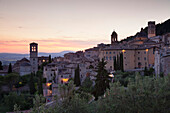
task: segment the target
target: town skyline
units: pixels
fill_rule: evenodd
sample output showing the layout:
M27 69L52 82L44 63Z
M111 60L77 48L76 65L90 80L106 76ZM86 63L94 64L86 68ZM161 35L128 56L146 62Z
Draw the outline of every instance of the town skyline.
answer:
M0 32L0 53L29 53L28 44L32 42L37 42L39 45L39 52L60 52L65 50L69 50L74 51L83 50L95 46L100 43L110 43L110 36L114 29L118 34L118 40L120 40L133 35L140 31L141 27L146 27L148 21L156 21L156 24L161 23L168 19L169 19L169 9L170 1L166 0L161 1L159 0L149 0L137 1L131 0L128 2L124 0L119 1L113 0L112 1L108 0L106 1L102 0L97 2L96 0L92 1L78 1L74 0L68 1L65 0L61 1L59 0L53 1L35 0L37 1L29 0L30 1L22 0L15 0L11 1L7 0L1 0L0 3Z

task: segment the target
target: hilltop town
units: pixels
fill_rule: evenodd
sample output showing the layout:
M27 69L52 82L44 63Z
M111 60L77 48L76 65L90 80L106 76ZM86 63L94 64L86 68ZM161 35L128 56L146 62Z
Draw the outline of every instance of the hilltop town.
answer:
M30 59L24 58L17 61L12 67L12 72L17 72L21 76L30 75L28 76L35 75L33 76L41 75L38 73L42 73L42 95L46 98L46 102L53 102L55 95L61 95L60 86L64 84L68 85L70 80L75 80L75 76L79 76L78 78L80 81L79 85L76 84L77 90L82 83L89 77L94 87L95 83L98 67L99 62L103 59L106 63L105 69L106 69L108 73L114 76L117 71L128 72L139 72L143 77L146 70L154 69L154 72L152 73L156 78L162 75L167 76L170 72L170 32L164 33L166 34L156 35L156 26L155 21L149 21L147 29L147 34L145 29L141 28L141 31L134 36L120 41L118 41L119 35L116 31L112 31L110 39L110 44L106 44L102 43L94 47L81 51L67 53L62 57L51 57L51 55L47 56L38 56L38 43L34 42L30 43L29 47L30 47ZM9 67L4 67L0 72L0 76L6 76L9 72ZM30 90L29 86L27 85L19 89L13 87L12 90L23 91ZM11 90L4 85L1 89L7 92ZM74 70L79 70L77 75L77 71Z

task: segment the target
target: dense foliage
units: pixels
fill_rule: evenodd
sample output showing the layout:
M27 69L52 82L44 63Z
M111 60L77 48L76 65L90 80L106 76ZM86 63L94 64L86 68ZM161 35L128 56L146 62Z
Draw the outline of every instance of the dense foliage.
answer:
M20 95L16 93L12 93L12 91L9 95L5 95L4 98L4 105L8 107L10 111L13 111L15 103L16 104L20 107L21 110L30 109L33 105L33 101L32 103L33 97L31 97L31 96L27 94L27 95L22 94Z
M125 87L118 81L115 82L110 84L110 89L108 89L105 93L103 98L103 96L96 101L92 101L91 103L91 100L88 101L78 93L77 93L73 90L69 90L70 92L61 100L63 101L59 101L59 97L57 103L52 107L45 108L45 106L38 107L38 109L45 113L169 113L170 111L169 107L170 105L170 75L165 77L159 78L152 77L148 76L142 76L138 73L135 73L137 74L133 74L134 78L132 77L129 78L127 87ZM65 94L68 90L68 87L72 87L70 86L64 86L66 87L61 89L65 89Z

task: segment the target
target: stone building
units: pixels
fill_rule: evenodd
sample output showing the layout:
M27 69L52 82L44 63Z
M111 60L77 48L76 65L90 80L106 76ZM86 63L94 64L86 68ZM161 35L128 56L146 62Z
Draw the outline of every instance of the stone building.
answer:
M84 55L86 58L98 58L99 56L99 47L93 47L95 48L90 48L85 50Z
M155 67L154 65L155 69L155 73L158 77L162 72L162 74L167 75L170 73L170 33L168 33L166 34L162 36L161 35L161 40L160 42L161 44L157 50L156 48L155 61Z
M42 57L38 57L38 63L39 67L42 63L46 62L49 62L49 57L47 56L40 56Z
M16 72L20 74L21 76L26 75L31 73L31 65L29 60L25 58L22 59L15 62L17 63L14 64L12 68L14 68L12 70L14 71L12 72Z
M118 42L117 40L118 36L116 32L114 31L111 36L111 42L110 46L106 46L101 48L99 51L99 55L100 61L103 57L104 58L106 62L107 60L106 69L110 71L114 70L114 59L121 53L123 53L123 66L125 71L128 71L136 69L142 69L142 70L146 67L151 68L149 67L153 67L154 69L155 55L155 49L159 47L161 45L159 42L149 39L155 36L155 22L151 21L152 22L148 22L148 34L146 34L143 30L143 29L138 33L137 33L135 38L131 40L122 42Z

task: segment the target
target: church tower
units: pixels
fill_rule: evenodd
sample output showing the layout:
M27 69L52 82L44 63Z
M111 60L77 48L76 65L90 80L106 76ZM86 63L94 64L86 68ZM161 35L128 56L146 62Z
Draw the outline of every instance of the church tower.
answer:
M30 43L30 59L31 67L31 71L32 73L36 73L38 70L38 44L33 42L34 43Z
M155 21L149 21L148 24L148 38L156 36L156 30Z
M118 36L116 32L114 30L111 35L111 44L112 44L118 41Z

